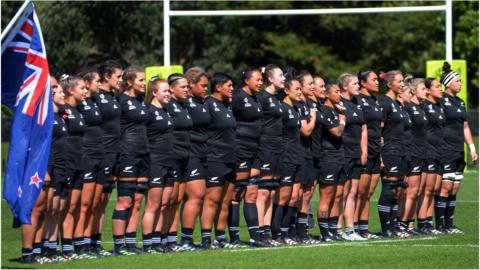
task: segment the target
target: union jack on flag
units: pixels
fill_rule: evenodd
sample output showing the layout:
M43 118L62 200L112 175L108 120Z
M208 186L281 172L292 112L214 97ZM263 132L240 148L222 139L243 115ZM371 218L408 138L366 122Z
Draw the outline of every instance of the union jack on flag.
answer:
M14 110L11 132L11 140L7 165L5 173L4 190L4 196L13 212L14 218L14 225L31 224L30 215L43 185L48 163L53 125L53 110L51 86L48 63L42 33L33 3L30 2L26 7L8 35L2 42L2 103Z

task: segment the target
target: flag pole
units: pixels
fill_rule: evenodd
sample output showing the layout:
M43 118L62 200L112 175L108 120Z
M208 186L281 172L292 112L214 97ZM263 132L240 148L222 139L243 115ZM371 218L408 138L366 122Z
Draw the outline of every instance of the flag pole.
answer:
M19 18L30 2L32 2L32 0L25 0L25 1L13 18L8 24L4 30L1 34L1 41L3 42L5 37L6 37L9 32Z

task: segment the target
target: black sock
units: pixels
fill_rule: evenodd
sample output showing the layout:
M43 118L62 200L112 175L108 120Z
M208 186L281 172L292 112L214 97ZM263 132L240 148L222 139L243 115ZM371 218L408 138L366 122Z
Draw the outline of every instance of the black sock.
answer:
M243 207L244 211L244 215L247 225L250 237L252 239L256 241L260 240L258 232L259 229L258 216L257 208L255 203L247 203L245 202Z
M25 257L33 255L33 249L31 248L22 248L22 257Z
M274 204L273 208L274 210L272 218L272 222L271 226L272 230L272 238L275 239L276 239L281 236L281 227L283 216L284 211L285 207L280 205Z
M263 233L265 238L270 239L271 239L271 226L267 225L263 226Z
M421 229L425 228L425 224L426 220L427 219L417 218L417 226L418 230L423 230Z
M33 255L36 256L41 255L42 251L42 243L40 242L38 242L33 244Z
M73 243L72 239L68 238L62 238L62 254L65 255L69 255L73 253Z
M88 251L90 250L91 242L91 237L85 237L83 238L84 240L82 246L82 250L84 251Z
M147 233L149 234L142 234L143 249L145 250L146 249L152 247L152 233Z
M126 247L129 248L134 248L136 245L136 232L126 232L125 235L125 239Z
M282 237L287 237L289 232L289 228L291 217L291 216L293 213L293 207L288 206L284 206L284 213L281 224L281 231Z
M390 214L390 218L389 223L391 232L396 230L397 221L397 217L398 207L397 200L395 199L393 199L391 203L392 204Z
M433 228L433 218L434 217L430 216L426 218L426 226L430 228Z
M100 247L101 245L101 235L100 233L98 234L92 234L91 237L91 246L94 247Z
M300 212L299 211L296 226L296 233L299 238L303 239L307 237L307 231L308 213L304 213Z
M292 207L290 206L288 207L292 209L292 213L290 218L289 233L288 233L290 238L292 238L292 239L296 237L296 225L297 221L298 209L296 206Z
M358 229L359 227L358 231L360 234L364 234L368 233L368 220L359 220L358 223Z
M225 230L215 230L215 240L220 241L218 242L222 241L226 241L226 239Z
M230 203L229 208L229 213L227 222L228 226L230 241L234 241L239 240L239 236L240 226L239 228L240 220L240 204L238 203Z
M161 232L157 231L154 231L151 236L151 243L153 248L157 248L161 246Z
M125 242L125 235L113 235L114 243L114 248L117 250L123 247Z
M360 233L359 224L358 222L354 222L354 225L353 229L354 227L354 232L359 233Z
M188 243L189 244L193 244L193 235L194 229L190 228L184 228L182 227L181 243L184 244Z
M323 239L326 239L329 235L329 229L328 218L319 218L317 219L319 226L321 235Z
M445 227L448 228L452 228L454 225L453 221L455 208L456 202L456 195L450 195L447 200L447 207L445 213Z
M445 227L445 217L447 202L448 198L446 197L438 196L438 199L436 200L434 210L435 208L435 227L438 229Z
M407 222L407 228L414 228L414 220L412 219L408 219Z
M202 245L203 244L207 242L211 243L211 229L203 229L202 227L201 232Z
M57 241L49 241L48 244L48 255L51 256L57 255L57 251L58 243Z
M50 254L49 251L49 243L48 239L43 239L41 240L42 248L42 256L46 256Z
M337 226L339 217L337 216L333 216L335 217L330 217L328 218L328 222L329 232L333 235L338 235Z
M379 214L380 221L381 227L383 233L390 229L389 224L390 226L390 214L392 207L391 200L384 194L388 191L382 190L381 194L380 195L377 207Z
M83 249L83 245L84 239L82 238L73 238L74 249L75 253L79 254L83 251L82 247Z
M177 231L172 231L174 232L168 232L167 237L167 245L177 245L178 241Z

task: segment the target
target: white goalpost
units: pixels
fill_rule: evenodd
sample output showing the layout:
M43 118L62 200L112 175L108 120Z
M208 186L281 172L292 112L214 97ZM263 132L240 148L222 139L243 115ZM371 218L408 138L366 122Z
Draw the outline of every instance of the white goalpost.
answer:
M170 9L170 0L163 0L164 6L164 66L170 66L170 23L171 17L178 17L183 16L187 17L198 16L256 16L289 15L312 15L335 14L355 14L378 13L418 12L432 12L445 11L445 23L446 29L445 33L446 53L445 51L446 60L452 60L452 48L453 44L452 37L452 0L445 0L445 5L429 6L390 7L366 8L343 8L321 9L287 9L265 10L197 10L199 11L192 10L176 11Z

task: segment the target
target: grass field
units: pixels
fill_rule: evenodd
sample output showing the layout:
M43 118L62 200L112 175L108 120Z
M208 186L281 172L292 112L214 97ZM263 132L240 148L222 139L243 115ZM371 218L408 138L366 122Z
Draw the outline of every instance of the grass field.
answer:
M347 242L306 246L254 249L225 250L167 254L153 254L123 257L114 257L91 260L81 260L62 263L42 265L27 265L19 263L21 247L20 230L11 228L12 216L6 202L2 199L1 226L1 262L2 268L143 268L268 268L272 269L285 268L435 268L479 269L479 203L478 170L466 173L462 188L457 200L457 206L455 216L456 225L465 231L465 235L424 236L402 240L396 239L381 240L362 242ZM370 230L374 232L379 231L378 215L376 211L376 201L378 194L378 187L377 193L374 197L375 203L372 204L370 224ZM111 233L111 220L108 218L103 239L105 249L111 249L113 245ZM248 237L245 223L242 219L241 228L241 238L246 241ZM108 209L107 217L112 217L113 200ZM198 226L195 231L195 239L200 239ZM315 235L319 235L318 226L312 231ZM318 201L318 192L313 200Z

